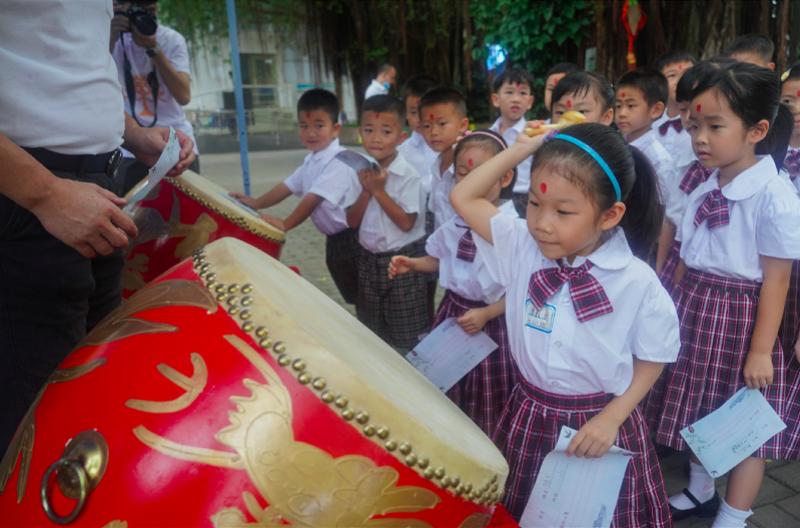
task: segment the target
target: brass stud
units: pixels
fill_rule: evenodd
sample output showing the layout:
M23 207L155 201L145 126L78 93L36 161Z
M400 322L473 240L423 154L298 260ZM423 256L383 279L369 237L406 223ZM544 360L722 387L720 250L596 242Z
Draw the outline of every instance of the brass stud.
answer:
M251 305L253 301L252 297L248 296L246 296L242 298L241 302L242 306L247 306Z
M226 288L226 287L224 284L220 283L215 287L215 291L218 293L222 293L225 292Z
M462 488L457 488L453 490L453 492L454 494L459 497L463 495L464 492Z
M361 425L366 424L369 420L369 415L365 411L361 411L357 413L355 418L358 423L363 424Z
M410 454L405 458L405 462L408 466L412 467L417 463L417 459L416 455L412 454Z
M498 479L498 477L495 473L495 475L493 475L490 481L492 483L496 483Z
M318 377L314 379L312 383L312 387L317 390L321 390L325 388L326 386L326 382L323 378L319 377Z
M465 491L468 493L472 492L473 488L473 485L470 483L466 483L465 486Z
M330 391L326 390L324 391L323 391L320 397L323 402L329 404L333 402L335 398L333 394Z
M446 476L442 478L440 483L442 487L446 488L450 487L452 483L450 477Z
M389 440L384 444L386 449L391 452L393 452L397 447L397 442L393 440Z
M278 364L284 367L288 366L291 362L291 358L287 355L285 354L281 354L278 358Z
M292 362L292 368L296 371L301 372L305 370L307 365L305 363L302 359L298 358Z
M404 455L406 455L410 454L412 450L411 446L407 443L406 444L405 442L400 444L399 449L400 453Z
M420 458L418 464L420 468L425 469L428 467L429 463L429 459L427 458Z
M340 395L336 398L334 403L336 407L342 408L346 407L348 403L348 399L344 396Z
M228 308L228 313L232 315L236 315L239 311L239 307L234 305Z
M217 301L221 302L225 300L227 296L225 293L221 293L216 296Z
M228 292L232 294L233 294L239 291L239 287L236 283L232 284L228 287Z
M433 469L431 468L426 468L423 472L423 476L427 479L431 479L433 476Z
M206 280L208 281L212 281L212 282L216 280L216 273L212 272L211 272L206 275Z
M298 375L298 380L301 384L306 385L311 382L311 376L304 372Z
M452 486L457 487L461 482L460 477L456 476L451 477Z
M459 484L456 490L457 495L459 495L459 496L467 492L466 485L464 484Z
M262 348L267 349L271 346L272 342L270 338L264 338L259 341L259 344Z
M474 501L478 498L479 494L477 492L473 491L471 491L470 493L469 491L469 496L470 500Z
M347 408L342 410L341 414L343 419L347 421L349 421L353 419L355 415L354 411L351 409Z
M498 484L496 483L494 483L491 487L490 489L493 493L497 491L498 489Z
M244 309L240 312L239 316L241 319L246 320L250 319L252 316L250 310Z
M233 305L238 304L238 299L235 295L231 295L227 298L227 302L229 305Z
M268 331L264 326L260 326L256 329L256 333L255 331L257 337L263 338L268 336Z
M388 438L390 432L388 428L384 426L382 426L377 429L377 436L382 439L384 439Z
M434 476L438 479L442 479L445 475L445 471L443 467L437 467L434 471Z
M247 283L242 286L241 290L243 294L248 294L252 292L253 291L253 287L251 284Z
M250 321L247 321L242 324L242 327L243 331L250 333L254 328L254 324Z
M367 437L371 437L375 435L376 431L375 427L372 425L368 425L363 428L363 432Z
M207 279L206 282L208 288L212 287L216 281L213 279Z
M286 349L285 345L283 342L279 341L277 342L276 342L273 348L274 352L278 354L284 353Z
M204 264L200 265L200 269L202 272L206 272L209 270L210 266L210 264L208 263L202 263Z
M207 271L201 270L200 269L197 273L200 278L202 278L206 275Z

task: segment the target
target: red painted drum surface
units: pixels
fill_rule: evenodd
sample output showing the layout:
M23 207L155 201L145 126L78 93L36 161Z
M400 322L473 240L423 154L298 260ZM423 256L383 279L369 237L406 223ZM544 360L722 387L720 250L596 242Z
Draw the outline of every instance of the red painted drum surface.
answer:
M302 527L455 527L516 526L498 505L509 468L499 451L464 414L395 352L338 305L282 264L243 242L228 238L212 243L144 287L110 315L59 366L24 419L0 467L0 524L7 526L52 526L42 506L48 504L53 518L69 516L84 488L86 500L71 526L130 528L142 526L189 527L295 526ZM107 446L107 453L84 446L85 436Z
M126 298L162 273L189 256L196 250L213 241L225 237L238 238L278 259L285 239L285 234L261 219L256 212L244 206L231 197L223 188L191 171L187 171L178 177L164 178L148 196L133 208L132 217L139 230L138 238L132 240L126 251L123 273L123 297ZM146 183L142 182L127 194L132 196Z

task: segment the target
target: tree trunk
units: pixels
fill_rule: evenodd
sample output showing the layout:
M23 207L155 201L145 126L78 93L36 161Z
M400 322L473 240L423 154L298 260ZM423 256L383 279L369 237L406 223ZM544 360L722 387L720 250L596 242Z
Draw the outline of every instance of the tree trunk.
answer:
M787 67L787 42L789 23L789 0L780 0L778 11L776 49L776 67L778 72L783 72Z

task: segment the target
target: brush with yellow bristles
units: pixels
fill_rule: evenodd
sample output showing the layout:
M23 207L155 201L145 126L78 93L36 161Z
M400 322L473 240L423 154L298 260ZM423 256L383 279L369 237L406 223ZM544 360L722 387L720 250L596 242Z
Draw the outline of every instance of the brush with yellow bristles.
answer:
M524 133L528 136L532 137L549 132L553 130L560 130L573 125L583 123L586 121L586 117L579 111L566 111L556 123L546 124L536 128L525 127Z

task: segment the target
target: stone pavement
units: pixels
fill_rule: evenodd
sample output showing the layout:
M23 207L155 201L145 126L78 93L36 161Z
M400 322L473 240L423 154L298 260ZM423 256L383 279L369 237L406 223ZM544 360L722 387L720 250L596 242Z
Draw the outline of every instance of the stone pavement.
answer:
M755 515L751 517L749 526L761 528L800 528L800 463L770 462L767 467L767 474L754 507ZM325 293L352 312L352 306L345 305L327 271L324 260L324 237L308 221L289 234L280 259L287 264L299 266L303 276ZM301 150L253 152L250 157L252 195L257 196L281 181L302 163L307 151ZM213 154L201 156L201 168L203 176L230 190L241 191L242 187L238 153L232 154ZM688 470L685 455L675 454L662 460L662 466L669 494L677 493L686 486ZM271 209L277 216L286 216L298 202L294 197ZM711 520L689 519L676 524L676 528L697 528L710 526ZM723 494L726 478L718 479L719 490Z

